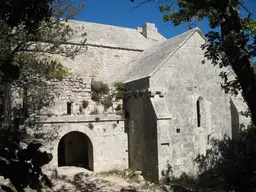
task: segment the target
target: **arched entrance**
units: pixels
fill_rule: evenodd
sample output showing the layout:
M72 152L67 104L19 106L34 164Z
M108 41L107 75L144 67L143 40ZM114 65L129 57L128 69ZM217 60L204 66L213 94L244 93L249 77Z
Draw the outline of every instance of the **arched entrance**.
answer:
M86 134L76 131L72 131L63 136L60 141L58 147L58 166L72 166L83 167L89 170L93 171L93 148L92 143L90 139Z

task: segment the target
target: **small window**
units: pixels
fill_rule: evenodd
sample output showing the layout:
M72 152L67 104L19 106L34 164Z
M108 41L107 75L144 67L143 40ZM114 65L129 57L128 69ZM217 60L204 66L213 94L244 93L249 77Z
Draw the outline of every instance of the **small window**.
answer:
M67 102L67 114L70 115L72 114L72 102Z
M197 108L197 126L200 127L201 127L201 120L200 107L200 100L197 100L197 104L196 102Z
M196 102L196 107L197 123L197 127L200 127L205 128L205 108L204 99L201 97L200 96Z

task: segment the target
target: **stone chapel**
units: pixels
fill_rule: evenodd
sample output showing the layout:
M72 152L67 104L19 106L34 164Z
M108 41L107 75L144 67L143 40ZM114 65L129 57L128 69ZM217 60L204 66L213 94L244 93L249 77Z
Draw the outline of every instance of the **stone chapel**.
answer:
M52 55L72 71L72 76L66 78L61 81L53 81L49 90L53 95L53 103L36 114L36 128L32 128L27 131L37 139L43 142L45 149L53 154L53 160L46 166L44 170L54 170L62 166L75 166L82 167L95 172L106 171L112 169L124 169L129 168L141 171L145 178L152 181L157 181L161 179L163 171L167 169L168 164L172 167L174 175L179 175L183 173L196 173L196 167L193 161L198 154L203 154L210 147L209 142L211 138L223 138L224 134L234 139L238 132L240 124L245 124L249 121L239 113L247 108L241 97L232 97L223 91L220 84L222 81L219 74L222 69L212 65L210 61L205 57L201 45L207 41L200 29L196 28L190 30L168 40L160 34L154 24L148 23L135 29L85 22L77 21L69 21L72 28L76 29L77 35L68 43L76 45L80 43L79 34L86 33L87 41L82 54L76 55L74 59L67 58L61 55ZM108 93L102 93L100 100L95 93L94 82L100 82L109 88ZM118 87L122 83L125 89L123 97L117 97ZM230 76L234 75L230 69ZM110 104L106 107L107 100Z

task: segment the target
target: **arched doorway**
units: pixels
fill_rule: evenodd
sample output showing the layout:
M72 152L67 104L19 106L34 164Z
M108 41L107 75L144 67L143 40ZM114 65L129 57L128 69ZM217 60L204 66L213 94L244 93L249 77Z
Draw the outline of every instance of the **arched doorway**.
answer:
M60 141L58 147L58 166L72 166L83 167L89 170L93 171L93 148L92 143L90 139L86 134L76 131L72 131L63 136Z

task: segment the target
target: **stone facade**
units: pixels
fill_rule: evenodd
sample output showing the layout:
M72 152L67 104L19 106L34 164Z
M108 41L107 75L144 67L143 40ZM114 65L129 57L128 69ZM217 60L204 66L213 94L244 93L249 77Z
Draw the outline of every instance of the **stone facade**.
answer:
M211 65L210 61L206 59L200 47L205 43L205 39L199 29L194 29L168 40L158 33L154 24L145 24L142 28L132 29L75 21L71 21L71 26L77 29L79 33L87 32L87 45L83 48L84 52L71 59L58 55L52 55L72 70L73 77L68 77L61 81L49 82L49 87L47 91L51 93L51 104L41 108L34 124L28 132L42 142L47 150L53 153L53 160L44 169L52 170L65 165L81 166L96 172L114 169L122 169L129 168L142 171L144 178L155 181L160 180L168 165L172 166L173 173L177 176L184 172L196 174L196 167L193 161L198 154L204 154L206 149L210 147L209 142L211 138L222 138L225 134L235 139L241 122L245 124L249 121L240 115L240 111L247 108L240 97L232 98L221 90L220 84L221 80L219 76L220 69ZM103 94L101 99L105 99L112 94L111 100L112 106L106 109L103 102L92 99L93 92L92 82L101 81L108 85L110 89L109 93ZM123 101L114 97L117 90L113 83L121 81L125 83L126 91ZM75 38L70 43L78 44L80 40ZM121 112L120 108L124 108L124 117ZM85 108L83 102L87 103Z
M126 83L127 90L130 96L127 99L127 107L129 131L128 135L129 155L130 165L133 167L142 171L147 179L160 180L164 171L165 173L170 165L174 175L178 176L184 173L196 174L196 166L194 160L200 154L205 154L206 150L210 147L210 142L212 138L219 139L223 139L224 135L232 138L236 138L239 128L239 119L245 119L238 112L233 103L232 98L220 88L221 78L219 77L220 69L212 65L210 61L205 58L201 45L206 42L199 29L194 29L170 40L159 44L157 47L150 50L146 50L142 55L139 60L135 61L133 69L128 73ZM246 106L239 100L239 96L235 99L239 104L239 110L246 109Z

